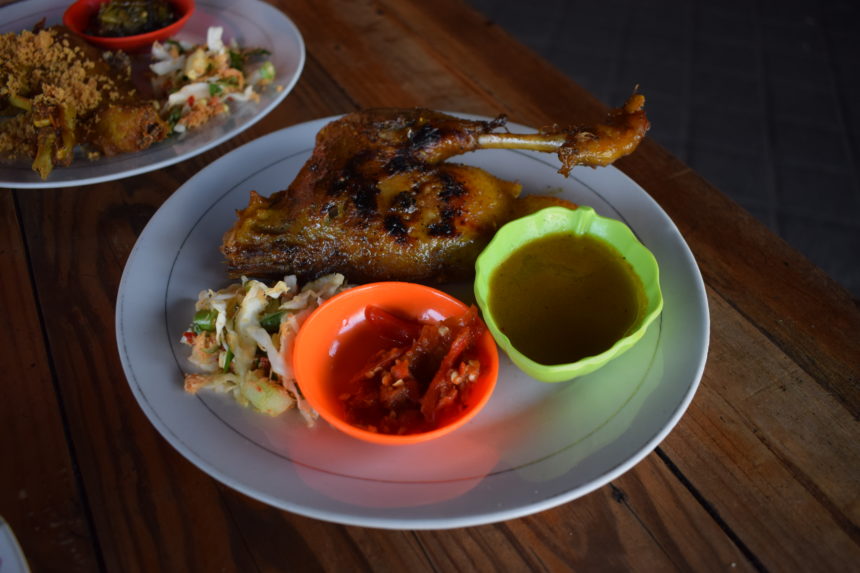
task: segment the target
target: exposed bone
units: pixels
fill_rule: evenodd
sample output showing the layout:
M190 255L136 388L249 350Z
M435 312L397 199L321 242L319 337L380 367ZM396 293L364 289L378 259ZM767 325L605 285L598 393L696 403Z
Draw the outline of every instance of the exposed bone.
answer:
M621 108L613 110L609 115L605 123L587 128L574 127L570 128L551 127L534 134L496 133L481 134L477 138L478 148L488 149L495 148L531 150L545 152L557 152L562 163L561 173L565 175L576 165L604 166L633 151L644 137L650 126L643 109L645 98L640 94L633 94Z

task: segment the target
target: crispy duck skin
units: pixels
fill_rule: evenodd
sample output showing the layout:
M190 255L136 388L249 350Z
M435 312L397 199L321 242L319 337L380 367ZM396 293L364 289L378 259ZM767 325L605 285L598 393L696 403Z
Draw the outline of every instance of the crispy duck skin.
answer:
M423 282L442 282L471 277L477 256L503 223L551 204L575 205L556 198L533 196L518 199L521 185L496 178L480 168L445 162L448 157L484 148L514 148L557 152L562 162L561 172L566 175L574 165L605 165L634 150L648 129L643 97L635 93L623 108L612 111L606 123L592 128L546 129L537 134L521 135L495 131L505 125L504 116L491 121L470 121L423 109L371 109L349 114L325 126L317 136L314 151L289 188L265 198L252 191L249 206L238 212L238 220L223 238L222 248L231 276L279 277L290 273L306 280L330 272L341 272L352 282L395 280Z

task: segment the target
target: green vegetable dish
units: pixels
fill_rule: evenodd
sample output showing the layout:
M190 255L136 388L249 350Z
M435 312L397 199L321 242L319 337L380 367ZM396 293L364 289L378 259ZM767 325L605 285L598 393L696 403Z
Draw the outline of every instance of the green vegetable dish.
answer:
M112 1L101 4L87 31L91 35L103 37L124 37L142 34L161 29L171 24L176 20L176 16L171 5L164 0L112 0Z
M298 288L296 277L290 276L270 287L260 281L245 279L218 291L204 290L199 295L193 320L180 341L191 347L190 362L197 372L185 374L184 386L186 391L193 394L204 388L231 394L241 404L275 417L296 406L308 423L312 425L318 414L306 404L293 378L290 351L299 328L310 313L325 300L346 288L343 275L332 273Z
M271 53L265 49L240 47L235 41L226 44L222 39L223 27L210 27L207 31L206 43L198 45L172 39L163 43L154 42L151 53L154 90L166 100L162 112L173 133L181 133L202 125L219 115L229 113L228 102L257 102L263 89L272 84L275 78L275 67L269 58Z

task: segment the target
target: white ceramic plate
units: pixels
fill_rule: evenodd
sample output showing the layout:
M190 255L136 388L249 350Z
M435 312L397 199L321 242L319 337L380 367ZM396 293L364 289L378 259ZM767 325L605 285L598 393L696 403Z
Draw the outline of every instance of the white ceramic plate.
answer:
M78 153L72 165L55 169L45 182L31 169L30 162L0 163L0 186L19 188L44 188L78 186L124 178L162 168L190 158L217 146L250 127L274 109L294 87L304 66L305 48L301 34L289 18L273 7L257 0L197 0L195 12L177 38L197 43L204 43L209 26L223 26L225 42L235 39L243 46L265 48L272 52L271 59L276 71L276 84L284 87L280 92L271 88L264 90L258 103L231 104L231 113L215 119L205 126L177 137L172 137L143 151L90 161ZM0 9L0 32L17 32L31 28L44 16L47 25L61 24L63 13L72 0L28 0L15 3Z
M247 206L250 189L265 195L287 187L312 150L315 134L330 118L283 129L230 152L194 176L165 202L143 231L128 260L118 294L116 321L118 347L128 381L143 410L162 435L187 458L218 480L250 496L289 511L339 523L386 528L425 529L470 526L527 515L575 499L615 479L652 451L676 424L695 393L705 362L709 337L709 318L702 278L691 253L672 221L643 189L615 168L577 168L568 180L557 174L558 159L544 154L505 150L480 151L458 158L505 178L521 181L528 192L552 192L628 223L659 261L666 309L635 348L599 371L569 383L545 384L526 377L503 355L498 386L486 408L476 418L453 434L429 443L400 447L375 446L343 435L322 421L307 429L295 411L273 419L239 407L229 398L205 392L193 396L183 393L182 379L188 350L178 342L191 320L198 291L229 285L219 248L222 235L235 221L235 210ZM471 300L471 285L454 285L447 290L465 300Z
M30 569L26 558L9 524L0 515L0 573L29 573Z

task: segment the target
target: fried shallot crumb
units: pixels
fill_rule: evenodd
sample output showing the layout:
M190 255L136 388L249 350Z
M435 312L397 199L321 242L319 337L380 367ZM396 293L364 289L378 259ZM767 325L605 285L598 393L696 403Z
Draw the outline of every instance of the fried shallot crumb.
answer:
M117 73L106 65L100 66L78 45L72 43L58 27L39 30L0 34L0 109L3 116L11 116L0 121L0 154L10 158L33 157L33 144L37 128L33 125L32 114L34 110L60 107L73 110L77 118L84 118L104 103L118 100L123 92L113 78L102 72Z

